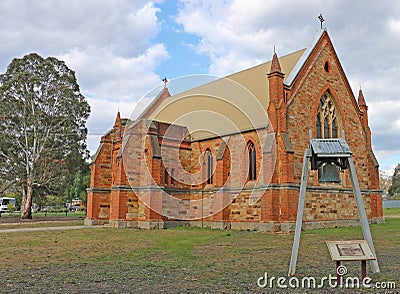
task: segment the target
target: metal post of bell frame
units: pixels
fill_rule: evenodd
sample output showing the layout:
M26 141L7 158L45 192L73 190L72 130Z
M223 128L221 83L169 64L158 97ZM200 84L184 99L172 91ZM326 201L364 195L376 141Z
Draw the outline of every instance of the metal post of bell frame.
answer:
M302 176L301 180L300 193L298 202L298 206L296 222L295 232L293 245L292 250L290 263L288 275L290 276L294 275L296 268L298 252L299 247L300 237L302 226L302 220L303 216L305 199L307 183L308 179L308 168L310 160L311 153L310 148L307 148L304 153L303 161Z
M358 212L361 224L363 235L368 244L371 249L372 253L376 256L376 254L370 230L366 212L360 189L358 180L354 163L352 158L350 157L348 160L350 172L350 178L352 183L353 191L356 200ZM372 270L375 274L380 271L377 259L370 261Z

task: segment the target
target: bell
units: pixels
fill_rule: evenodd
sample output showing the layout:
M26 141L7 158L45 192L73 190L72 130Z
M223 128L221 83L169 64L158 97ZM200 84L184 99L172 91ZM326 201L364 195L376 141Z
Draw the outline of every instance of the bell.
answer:
M335 164L331 163L327 163L320 168L320 172L322 168L322 174L320 177L319 182L324 183L331 182L336 183L340 183L341 181L339 177L339 173L338 168Z

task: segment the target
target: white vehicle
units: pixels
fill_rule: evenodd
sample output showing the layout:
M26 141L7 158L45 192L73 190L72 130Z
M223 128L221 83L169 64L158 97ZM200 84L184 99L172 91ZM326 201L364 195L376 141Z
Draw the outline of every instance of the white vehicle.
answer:
M4 198L0 198L0 213L3 212L8 212L8 205L11 204L16 205L16 201L15 198L7 197L2 197Z

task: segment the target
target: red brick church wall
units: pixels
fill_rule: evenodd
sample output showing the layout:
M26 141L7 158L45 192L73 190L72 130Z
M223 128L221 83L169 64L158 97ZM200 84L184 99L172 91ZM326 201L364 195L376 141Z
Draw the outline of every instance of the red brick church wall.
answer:
M221 187L228 181L247 178L247 169L230 169L232 162L228 146L223 154L218 154L224 141L220 138L199 141L177 140L186 131L182 127L172 126L173 133L177 138L164 139L164 134L170 125L155 121L147 131L145 150L146 164L155 183L167 193L181 200L175 207L166 207L161 190L150 192L145 198L147 206L136 194L130 186L145 186L150 184L150 180L145 174L140 166L135 170L125 171L121 155L123 127L118 114L114 129L101 138L101 146L91 167L91 180L88 192L88 204L87 221L111 221L115 227L129 223L133 226L147 222L147 228L152 227L151 222L175 221L174 217L161 216L160 211L174 210L178 215L195 215L204 218L201 222L216 227L216 223L230 223L221 227L244 228L253 228L255 223L262 224L272 224L268 230L280 230L275 224L293 224L296 218L298 198L304 151L309 145L309 129L316 138L316 119L319 102L323 94L328 90L335 102L339 119L339 127L345 131L347 141L352 151L359 181L365 202L368 218L382 218L382 202L379 187L379 174L371 148L366 106L361 108L357 103L329 38L325 32L311 53L291 86L284 85L284 76L280 71L279 62L275 54L270 71L267 77L270 88L270 101L268 112L276 139L276 148L272 151L276 157L275 166L270 161L271 157L262 149L256 130L230 135L231 148L239 148L235 140L251 141L255 144L257 157L257 167L270 168L271 181L256 204L250 205L249 198L253 189L259 189L260 185L249 180L234 200L231 192L225 192L214 195L215 190ZM305 222L342 221L358 219L357 207L351 189L348 171L341 174L341 184L318 184L318 172L310 170L304 217ZM208 148L214 156L216 168L211 185L204 181L192 185L185 182L176 164L180 163L187 172L194 173L201 171L203 162L202 157ZM154 142L154 136L159 144L179 151L179 162L167 155L161 158ZM165 167L176 169L175 180L166 177ZM199 201L208 198L216 200L212 205L199 207ZM145 130L145 122L137 127ZM127 173L130 178L135 180L128 182ZM153 211L148 205L158 208ZM138 154L142 151L134 149Z
M379 189L379 180L378 169L370 163L369 156L368 135L362 124L362 114L348 83L329 38L325 35L312 52L291 91L290 102L288 108L288 131L294 147L295 182L300 183L303 154L309 143L309 130L312 130L313 137L316 138L316 118L319 102L323 94L328 91L334 99L340 118L339 127L344 130L347 142L352 150L361 191ZM357 207L352 193L334 192L336 190L352 188L347 170L342 177L342 183L333 185L318 184L318 172L309 170L310 175L308 185L327 188L321 191L308 192L306 198L307 204L305 210L306 220L312 221L324 219L328 220L341 219L358 219ZM363 192L366 207L369 218L382 217L382 210L379 206L379 195L368 192ZM326 71L325 63L330 66ZM329 193L329 188L334 191Z

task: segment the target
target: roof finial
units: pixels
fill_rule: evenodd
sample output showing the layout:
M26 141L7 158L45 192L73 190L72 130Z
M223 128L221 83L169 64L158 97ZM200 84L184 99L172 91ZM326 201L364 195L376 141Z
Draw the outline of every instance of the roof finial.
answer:
M167 78L165 76L162 80L162 82L164 83L164 87L165 89L168 82Z
M274 55L276 52L276 46L274 44Z
M319 20L321 24L321 31L323 28L323 22L325 21L321 13L318 17Z

